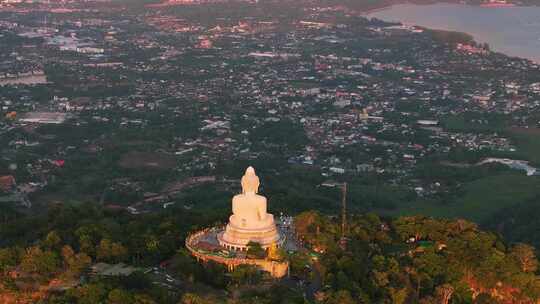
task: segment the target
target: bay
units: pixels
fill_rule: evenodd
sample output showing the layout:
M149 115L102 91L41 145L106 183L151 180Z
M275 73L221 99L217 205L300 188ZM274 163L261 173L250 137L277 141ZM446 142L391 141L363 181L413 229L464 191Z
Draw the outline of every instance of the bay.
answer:
M525 58L540 63L540 7L484 7L459 4L442 4L422 5L408 4L396 5L370 13L366 16L388 21L397 21L409 25L416 25L436 29L464 32L473 35L476 41L489 44L492 50L511 56Z

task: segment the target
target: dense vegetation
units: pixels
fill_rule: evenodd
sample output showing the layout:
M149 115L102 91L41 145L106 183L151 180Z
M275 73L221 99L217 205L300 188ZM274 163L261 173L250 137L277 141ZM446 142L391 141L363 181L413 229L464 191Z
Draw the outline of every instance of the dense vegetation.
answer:
M474 224L463 220L437 220L425 217L405 217L394 219L384 219L372 214L352 216L349 220L346 248L340 246L341 231L338 219L312 211L299 214L296 218L297 233L306 248L290 255L292 279L306 284L291 284L290 279L275 282L251 266L239 267L229 276L223 266L212 264L198 264L183 247L183 241L189 232L214 223L221 219L211 213L205 214L180 209L163 211L152 215L133 216L123 212L112 212L90 205L77 205L59 205L52 207L44 214L7 222L1 225L3 244L0 250L0 288L3 301L18 299L43 303L303 303L310 301L329 303L529 303L540 298L540 278L536 275L538 262L533 247L523 244L509 244L495 234L482 231ZM123 263L140 268L127 277L104 277L90 273L89 267L96 262ZM179 281L180 286L173 291L155 283L162 279L154 272L144 271L160 264ZM263 255L254 243L250 254Z
M538 264L533 247L523 244L509 245L492 233L481 231L476 225L466 221L436 220L425 217L404 217L389 221L385 221L374 215L356 216L351 218L346 251L339 247L339 226L328 218L313 212L306 212L297 217L298 233L313 249L322 253L315 267L321 275L325 286L324 294L320 295L326 303L532 303L540 297L540 277L535 274Z
M0 262L1 276L0 285L2 301L9 302L10 298L24 300L34 297L45 299L43 303L99 303L105 301L109 303L176 303L177 295L171 295L164 289L151 283L150 278L142 273L143 267L156 266L161 262L174 256L177 251L183 247L183 240L187 233L199 225L212 223L215 219L210 215L203 216L197 213L175 212L137 217L130 216L126 213L119 213L107 211L92 205L83 204L78 206L57 205L50 208L45 214L26 217L5 223L1 226L3 247L0 251ZM89 266L97 262L115 263L123 262L141 269L124 279L97 277L89 275ZM78 287L69 289L66 293L56 294L55 284L69 287L84 282ZM183 270L191 271L191 275L197 277L210 277L193 268ZM190 264L196 265L194 260L190 259ZM47 299L47 290L52 297ZM216 273L212 273L212 277L216 279Z

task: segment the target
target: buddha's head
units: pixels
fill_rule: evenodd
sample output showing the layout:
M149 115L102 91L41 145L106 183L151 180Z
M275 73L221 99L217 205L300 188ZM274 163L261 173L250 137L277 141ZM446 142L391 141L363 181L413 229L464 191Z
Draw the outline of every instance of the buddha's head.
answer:
M259 179L255 172L254 168L250 166L246 169L245 174L241 179L242 193L246 194L247 193L258 193L258 189L260 184Z

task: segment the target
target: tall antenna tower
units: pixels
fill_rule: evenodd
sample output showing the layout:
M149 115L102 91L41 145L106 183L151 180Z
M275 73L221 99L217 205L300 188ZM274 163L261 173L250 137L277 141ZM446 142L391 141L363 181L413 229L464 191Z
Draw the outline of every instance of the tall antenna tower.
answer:
M348 186L346 181L342 185L342 211L341 218L342 216L341 228L342 232L341 239L345 239L347 231L347 216L346 212L347 212L346 208L347 192L347 188Z
M47 27L48 25L48 10L46 10L44 14L44 27ZM47 9L50 9L50 0L47 0Z
M347 197L348 185L346 181L342 183L323 183L322 186L327 187L340 187L342 195L341 210L341 234L339 242L340 247L345 251L347 243L347 238L346 236L348 232L347 221Z
M347 232L347 204L346 206L347 198L347 194L348 186L347 182L345 182L341 184L342 196L342 200L341 221L341 237L339 242L340 246L343 250L345 250L347 245L347 236L346 238Z

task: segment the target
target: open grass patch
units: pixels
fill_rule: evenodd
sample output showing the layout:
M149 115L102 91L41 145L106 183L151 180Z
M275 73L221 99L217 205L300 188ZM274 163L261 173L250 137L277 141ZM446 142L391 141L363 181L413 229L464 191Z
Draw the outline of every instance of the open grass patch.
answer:
M449 218L463 218L475 221L481 223L488 219L501 210L529 201L540 194L540 179L536 177L530 177L514 173L507 173L499 175L493 176L483 178L464 184L460 195L451 200L450 202L443 204L437 201L423 199L413 203L409 206L402 205L391 214L400 215L424 214L429 216Z
M119 162L119 166L128 169L154 169L159 170L175 168L176 161L174 156L163 153L153 152L129 152L122 156Z
M518 148L517 154L538 165L540 165L540 128L519 128L515 127L508 130L509 135L514 141Z

